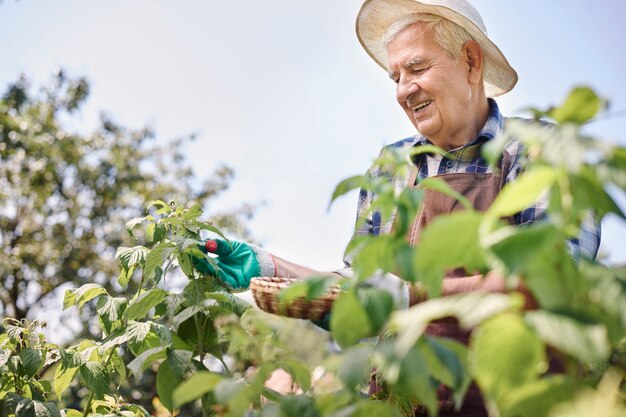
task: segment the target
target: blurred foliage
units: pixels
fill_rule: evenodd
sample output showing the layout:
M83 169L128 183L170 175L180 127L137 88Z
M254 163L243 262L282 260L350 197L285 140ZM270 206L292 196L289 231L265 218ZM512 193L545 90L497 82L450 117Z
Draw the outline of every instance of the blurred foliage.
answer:
M439 217L425 228L419 246L409 247L405 236L427 187L454 196L444 183L430 180L416 189L396 192L388 181L361 175L339 183L333 199L355 187L376 190L380 196L373 208L396 215L397 227L389 236L355 238L348 249L354 256L355 277L338 281L336 277L312 277L283 292L281 302L286 304L301 297L317 297L339 282L342 290L332 308L329 334L304 321L270 315L252 308L226 290L215 277L203 275L193 268L192 256L216 262L199 250L203 232L224 235L212 222L203 220L200 204L186 206L161 200L148 201L146 213L125 223L131 243L117 248L116 255L120 268L115 289L94 281L66 291L63 308L96 311L100 337L83 339L66 348L48 344L37 330L40 323L6 320L0 334L0 411L3 416L46 417L179 415L241 417L310 417L411 416L419 406L435 417L439 414L438 387L444 384L451 392L450 405L461 406L473 380L479 388L491 416L528 417L626 416L626 269L584 258L574 260L567 247L591 209L600 219L607 214L625 218L607 188L625 192L626 162L624 149L580 134L580 125L594 117L603 102L587 89L575 89L563 105L535 115L561 120L559 126L525 121L507 125L506 134L484 149L493 164L512 135L522 142L527 152L523 175L505 187L487 212L478 212L464 203L466 210ZM501 271L510 290L507 294L477 292L441 297L442 282L448 269L457 268ZM371 275L398 271L406 285L417 283L428 292L428 299L402 311L394 311L393 296L384 289L367 286ZM549 217L524 227L513 227L500 220L545 196ZM455 320L461 328L472 332L467 345L425 333L429 323ZM411 154L390 153L375 162L390 170L406 170ZM290 377L287 393L272 391L266 383L279 368ZM164 287L165 277L177 270L187 278L183 289L176 291ZM523 296L517 290L522 282L538 303L537 309L525 310ZM373 380L380 389L372 395L367 388ZM15 104L23 100L18 93L10 95ZM561 371L550 370L551 363L560 364Z
M81 285L88 282L97 282L110 289L112 280L119 274L114 254L118 247L128 242L123 226L126 220L141 213L140 209L149 199L192 200L204 205L227 189L233 178L233 170L226 166L221 166L199 186L193 170L186 161L185 146L195 137L187 136L162 145L156 141L154 132L147 128L135 130L126 128L105 115L101 116L99 126L89 134L69 131L65 126L78 119L89 94L90 86L86 79L69 77L59 70L48 85L35 91L24 77L9 85L0 98L0 314L17 319L38 316L53 308L60 296L57 290L63 284ZM239 208L223 213L212 213L215 222L239 237L250 238L245 224L255 211L253 205L245 204ZM91 315L86 310L84 321Z

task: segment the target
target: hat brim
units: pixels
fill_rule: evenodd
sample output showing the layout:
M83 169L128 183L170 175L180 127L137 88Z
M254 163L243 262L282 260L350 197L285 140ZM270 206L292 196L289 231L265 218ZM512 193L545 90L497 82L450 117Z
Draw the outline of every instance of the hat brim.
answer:
M409 14L418 13L428 13L438 15L455 23L464 28L481 46L485 57L485 64L483 76L486 97L497 97L510 91L516 85L518 78L517 74L499 49L486 35L483 31L470 20L446 6L425 4L414 0L366 0L363 4L356 19L356 30L359 41L368 54L384 69L388 71L387 63L388 59L384 43L384 37L390 25L397 20Z

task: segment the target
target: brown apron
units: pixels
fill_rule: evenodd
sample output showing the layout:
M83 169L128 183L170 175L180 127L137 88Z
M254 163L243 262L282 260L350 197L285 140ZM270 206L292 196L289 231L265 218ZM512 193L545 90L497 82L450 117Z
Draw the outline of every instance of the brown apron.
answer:
M486 211L491 205L504 185L511 166L511 161L509 156L505 151L499 168L493 173L457 173L438 175L436 177L444 180L454 190L467 198L477 211ZM418 244L422 230L438 216L447 214L463 209L463 205L454 198L433 190L427 189L419 212L407 234L407 238L411 246ZM438 388L437 392L439 399L440 417L462 416L467 417L488 417L478 386L472 384L468 391L461 409L457 413L453 409L452 391L443 385ZM445 319L428 325L425 332L427 335L451 338L467 345L469 340L469 332L462 330L455 319ZM471 275L461 267L445 274L447 278L461 277ZM415 186L418 167L414 167L409 179L409 187ZM428 416L426 410L421 407L415 411L415 416ZM370 394L380 390L374 380L370 387ZM507 220L513 224L513 218Z

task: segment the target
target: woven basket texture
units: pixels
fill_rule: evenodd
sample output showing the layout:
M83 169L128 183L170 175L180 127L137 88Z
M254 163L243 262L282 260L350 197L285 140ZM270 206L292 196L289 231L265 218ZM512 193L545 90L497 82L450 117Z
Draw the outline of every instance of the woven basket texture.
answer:
M331 309L334 301L340 293L340 288L332 287L327 294L319 298L308 300L301 298L296 299L290 304L281 306L278 296L279 292L297 280L293 278L263 277L257 277L251 280L250 287L254 299L258 306L263 310L270 313L295 318L314 320L321 320Z

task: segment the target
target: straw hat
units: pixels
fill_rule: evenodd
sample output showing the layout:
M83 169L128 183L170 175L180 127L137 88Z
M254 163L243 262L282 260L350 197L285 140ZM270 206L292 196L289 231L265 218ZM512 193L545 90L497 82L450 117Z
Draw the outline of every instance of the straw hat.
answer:
M497 46L488 38L486 28L480 15L476 9L465 0L365 0L357 17L356 30L359 41L370 56L382 67L387 70L388 57L384 44L384 37L390 25L395 21L409 14L418 13L428 13L437 15L456 23L467 31L481 46L485 56L484 79L485 94L489 97L495 97L506 93L514 87L517 81L517 74Z

